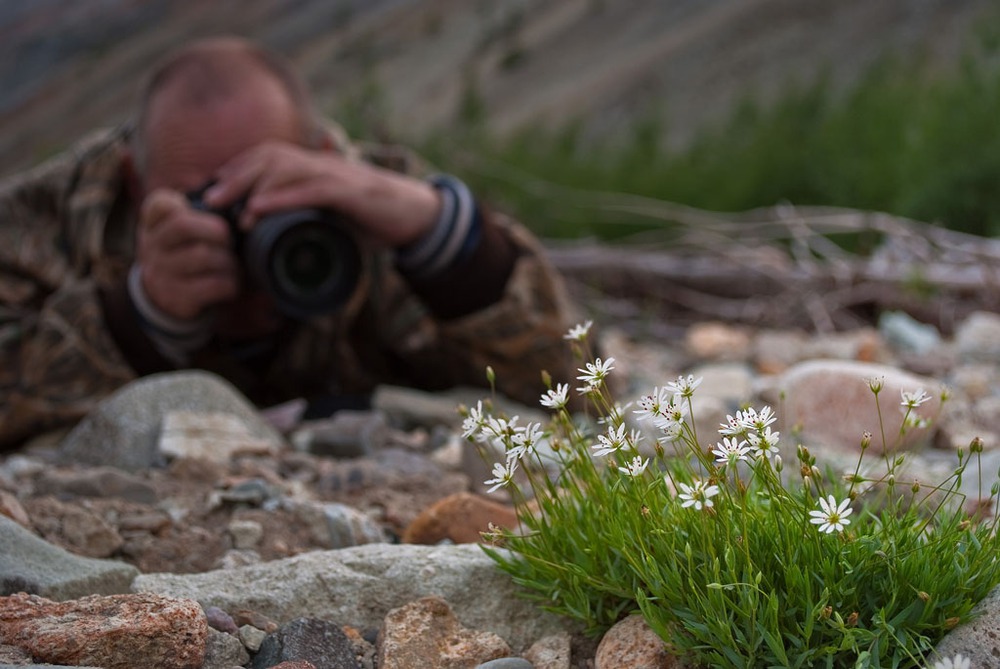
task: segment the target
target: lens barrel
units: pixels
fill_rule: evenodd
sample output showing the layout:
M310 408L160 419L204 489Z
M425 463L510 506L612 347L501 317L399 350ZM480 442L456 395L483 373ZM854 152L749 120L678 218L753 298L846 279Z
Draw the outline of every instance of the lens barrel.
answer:
M361 256L355 239L342 225L332 212L316 209L300 209L285 211L263 217L242 240L242 260L249 278L270 292L283 312L294 317L307 317L337 310L350 298L357 284L361 269Z

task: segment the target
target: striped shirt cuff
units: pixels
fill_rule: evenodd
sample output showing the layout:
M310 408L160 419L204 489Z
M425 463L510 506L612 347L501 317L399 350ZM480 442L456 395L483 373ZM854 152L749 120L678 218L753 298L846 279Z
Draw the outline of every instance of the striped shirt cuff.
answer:
M449 175L440 175L430 178L428 182L439 191L442 197L442 209L432 230L424 238L396 252L396 264L400 271L412 278L425 279L442 273L470 254L479 242L482 224L476 202L471 192L463 182Z
M138 314L142 330L150 339L159 352L171 361L180 366L187 364L191 353L202 347L208 342L212 335L213 315L209 313L190 321L185 321L171 317L155 307L149 299L142 285L140 267L134 263L127 277L127 293Z

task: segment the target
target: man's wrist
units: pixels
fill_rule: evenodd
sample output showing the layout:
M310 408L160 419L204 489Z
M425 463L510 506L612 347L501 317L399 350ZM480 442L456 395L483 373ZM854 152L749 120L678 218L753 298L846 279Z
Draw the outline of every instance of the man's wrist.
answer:
M441 274L471 254L480 240L482 224L477 204L471 192L463 182L449 175L439 175L429 179L429 183L440 193L442 204L438 217L430 231L413 243L396 251L396 264L402 273L410 278L423 279Z
M127 294L139 317L140 326L159 351L164 356L179 365L186 365L191 353L204 346L211 337L214 323L214 315L209 312L193 320L181 320L166 314L156 307L149 298L142 284L141 269L138 264L132 264L127 279Z

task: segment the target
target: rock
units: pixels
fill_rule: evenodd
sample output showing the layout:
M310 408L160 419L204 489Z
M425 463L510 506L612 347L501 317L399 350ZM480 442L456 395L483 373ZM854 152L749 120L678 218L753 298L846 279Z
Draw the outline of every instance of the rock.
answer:
M685 340L685 348L692 355L700 359L710 359L719 361L745 360L751 348L751 339L745 328L735 327L724 323L714 322L695 323L688 329Z
M204 611L209 627L215 630L232 635L238 635L238 628L233 619L228 613L217 607L205 607Z
M625 666L631 669L672 669L680 665L676 657L669 652L667 644L651 630L641 615L631 615L613 626L606 632L598 646L593 669L618 669Z
M505 656L510 653L510 649L504 640L492 632L482 632L466 629L459 623L446 600L436 596L429 596L390 611L385 618L376 643L376 665L381 669L411 669L418 666L427 669L458 669Z
M474 669L536 669L534 665L529 661L523 658L511 657L506 657L488 661L477 665Z
M52 497L44 497L32 501L30 508L30 516L34 527L47 541L63 547L79 555L96 558L104 558L112 556L125 542L114 527L85 505L64 503Z
M808 446L853 450L859 448L864 430L871 432L873 452L881 449L881 432L875 396L869 386L868 379L883 379L883 387L878 397L883 419L888 448L909 448L931 436L928 428L912 429L900 440L899 434L902 418L900 403L901 391L913 392L922 389L932 398L916 410L921 417L936 417L940 407L939 383L931 379L910 374L888 366L842 360L817 360L797 364L784 373L778 385L784 397L772 405L777 409L783 437L794 427L802 429L799 438Z
M251 403L229 383L217 376L204 371L184 371L147 376L128 384L104 400L67 435L60 448L60 457L64 462L112 466L128 471L137 471L164 464L164 458L158 449L158 438L164 418L172 411L189 410L211 413L232 414L244 424L254 438L267 440L278 448L284 443L279 434L261 418Z
M340 410L329 419L307 423L293 433L290 440L297 450L330 457L358 457L371 454L383 448L388 440L388 429L384 415L380 412L348 410Z
M238 636L244 646L249 650L255 653L259 650L264 641L267 636L266 632L251 625L244 625L239 628Z
M56 496L64 499L68 497L103 498L118 498L141 504L156 504L157 496L153 486L138 477L110 467L97 467L91 469L79 470L73 469L47 470L35 479L35 494Z
M478 495L462 492L444 498L423 511L406 529L402 538L404 543L423 544L436 544L445 539L453 543L479 543L481 539L480 533L487 530L490 522L500 527L512 529L517 527L517 514L512 506L495 502Z
M76 556L39 538L13 521L0 517L0 586L0 595L8 595L19 592L35 594L54 600L72 599L91 594L118 594L128 592L133 579L139 572L135 567L123 563Z
M32 657L24 650L15 646L4 645L0 645L0 667L12 665L18 666L21 665L27 665L32 663Z
M189 459L225 463L240 455L264 455L276 451L281 445L265 437L255 437L251 429L241 418L229 413L186 410L174 410L166 413L163 420L158 442L158 451L168 459Z
M381 525L357 509L346 505L337 503L301 502L285 499L282 503L282 507L308 526L316 543L324 548L333 549L372 543L383 543L389 539Z
M764 374L778 374L804 359L803 350L808 340L808 336L804 332L796 331L775 331L767 330L758 333L752 343L752 359L758 371Z
M146 593L90 597L59 603L33 595L19 594L0 599L0 642L26 649L38 661L75 665L90 664L108 669L133 669L138 658L142 658L142 664L160 669L199 669L204 662L208 628L206 618L197 602Z
M995 364L1000 358L1000 314L985 312L975 312L963 321L956 330L954 338L955 348L960 360L964 362L981 362Z
M1000 655L1000 636L996 633L1000 626L1000 586L996 586L974 609L973 613L974 619L955 628L943 638L935 649L935 654L942 658L950 658L960 651L965 658L971 659L970 666L976 668L997 667L997 659Z
M566 632L547 636L535 642L524 654L524 658L532 663L535 669L569 669L572 655L572 639Z
M399 544L371 544L331 551L318 551L237 569L196 574L143 574L135 579L134 590L195 599L205 606L216 606L231 612L238 625L240 609L254 610L280 623L302 616L339 621L364 629L379 627L388 612L427 595L438 595L448 601L456 616L470 628L489 630L504 638L515 653L520 653L534 641L551 633L580 631L575 623L542 611L518 595L518 588L479 547L473 544L426 546Z
M897 311L887 311L880 314L878 321L878 328L887 343L902 351L911 352L919 355L926 354L942 344L942 337L935 326L918 321L905 312Z
M4 516L14 521L20 525L30 530L32 526L30 519L22 504L15 496L8 492L0 490L0 515Z
M324 669L361 669L354 656L353 645L338 625L325 620L306 618L298 618L281 627L277 632L267 636L250 665L251 669L267 669L283 662L307 662Z
M201 669L229 669L246 665L250 660L250 655L239 638L210 628L207 636L204 662Z
M270 669L318 669L315 665L307 661L286 661L274 666Z
M720 400L731 407L736 408L752 399L753 383L753 377L751 369L745 363L710 363L693 368L689 373L696 378L702 378L702 382L696 390L694 395L695 411L700 410L700 402L706 398L715 398Z
M229 523L227 530L233 542L233 547L239 550L250 549L254 548L259 544L264 532L263 527L259 522L248 520L241 520L235 519Z

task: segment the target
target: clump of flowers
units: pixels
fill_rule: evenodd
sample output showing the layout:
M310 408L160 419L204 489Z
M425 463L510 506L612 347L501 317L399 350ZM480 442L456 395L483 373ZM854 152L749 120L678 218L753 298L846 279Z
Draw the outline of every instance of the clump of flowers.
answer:
M481 403L466 412L463 434L489 454L502 454L485 484L511 493L521 527L504 530L491 526L485 551L544 608L580 620L596 635L628 614L640 611L652 629L693 666L745 668L764 667L924 667L937 641L956 625L969 619L973 608L1000 580L996 513L969 517L958 488L974 455L977 463L983 444L974 440L967 457L961 450L952 476L936 486L896 477L904 458L885 449L884 471L876 476L862 475L862 459L872 437L865 433L857 466L843 476L821 470L807 447L782 444L777 415L771 407L745 407L727 418L712 437L695 433L695 398L701 379L681 376L623 408L614 402L606 384L616 361L588 355L589 322L571 329L566 338L583 360L576 390L589 407L585 416L570 411L570 384L556 383L539 400L552 415L548 425L489 415ZM902 432L929 419L917 415L927 396L922 391L901 396ZM878 404L882 381L867 380ZM635 422L657 435L649 444ZM939 666L967 666L960 656ZM992 485L991 504L1000 485Z

